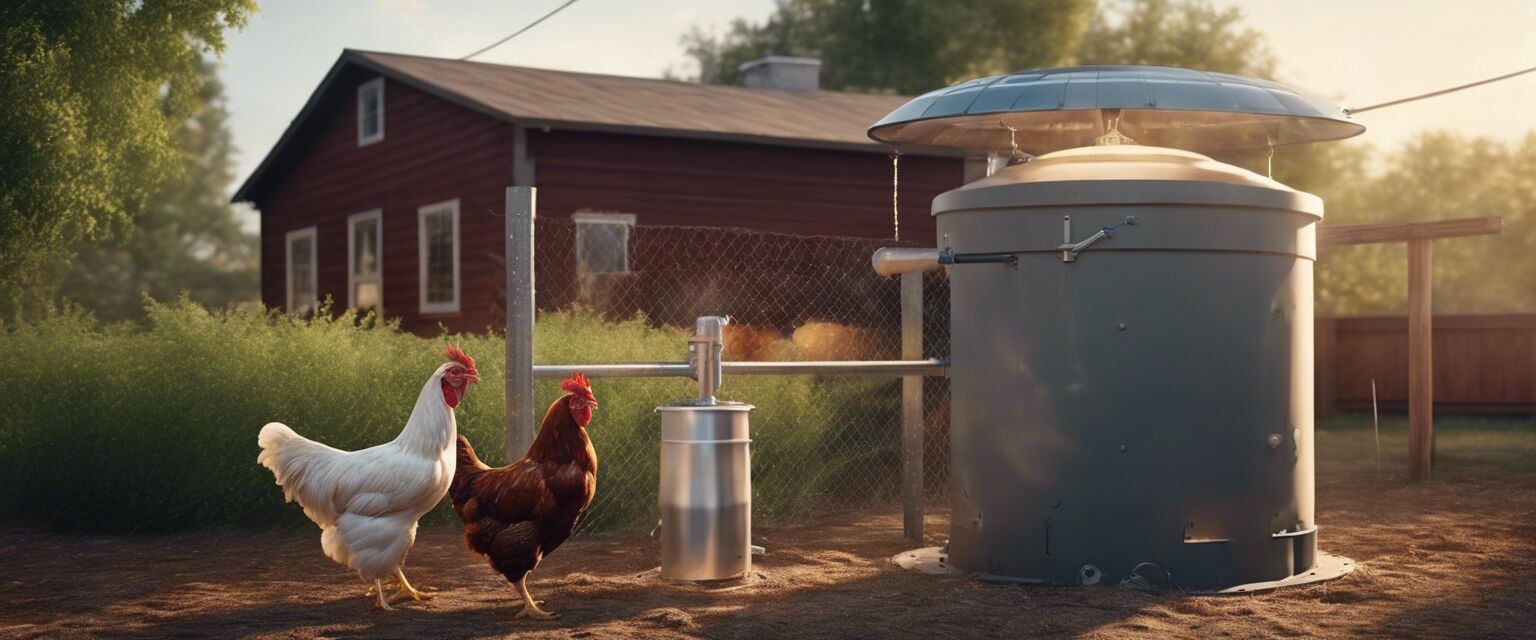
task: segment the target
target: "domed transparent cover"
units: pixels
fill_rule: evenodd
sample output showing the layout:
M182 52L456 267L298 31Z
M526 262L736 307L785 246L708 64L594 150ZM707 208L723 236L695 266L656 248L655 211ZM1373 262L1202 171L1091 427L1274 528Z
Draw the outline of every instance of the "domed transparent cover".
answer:
M1043 69L977 79L921 95L884 117L867 131L872 139L901 146L921 146L987 150L1016 150L1033 155L1091 145L1108 134L1114 141L1207 152L1259 149L1353 137L1366 129L1328 100L1266 80L1170 67L1125 65Z

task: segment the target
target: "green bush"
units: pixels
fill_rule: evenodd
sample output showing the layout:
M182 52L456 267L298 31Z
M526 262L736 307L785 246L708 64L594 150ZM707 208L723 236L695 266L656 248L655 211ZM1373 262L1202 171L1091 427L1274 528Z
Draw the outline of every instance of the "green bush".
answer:
M489 464L500 464L505 408L502 386L504 342L493 335L446 335L428 340L353 314L305 320L254 310L209 311L188 301L148 305L149 325L101 327L81 313L60 312L46 322L0 329L0 495L0 514L66 528L148 530L303 523L298 506L285 504L269 472L256 464L256 434L265 422L281 421L305 436L348 451L386 442L398 434L426 377L442 362L442 346L454 343L476 358L484 382L471 390L458 410L459 428ZM889 496L896 477L898 384L854 378L777 377L727 380L722 396L759 405L753 416L756 513L760 519L788 518L833 496L840 502ZM656 405L693 395L693 382L682 379L618 379L593 381L601 405L590 431L601 460L598 494L585 526L604 529L644 526L655 521L659 447ZM687 349L684 330L650 327L641 319L612 323L587 313L542 314L536 327L536 360L548 364L683 360ZM542 381L535 389L542 407L560 394L554 381ZM426 521L453 521L445 501Z

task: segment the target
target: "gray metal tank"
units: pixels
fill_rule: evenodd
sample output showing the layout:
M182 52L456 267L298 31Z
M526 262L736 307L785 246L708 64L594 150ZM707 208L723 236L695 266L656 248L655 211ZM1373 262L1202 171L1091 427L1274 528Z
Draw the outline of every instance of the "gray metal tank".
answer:
M1313 267L1322 201L1264 177L1184 150L1113 144L1057 151L941 195L934 202L940 249L961 264L949 265L952 313L952 509L948 563L996 579L1061 583L1115 582L1137 575L1191 590L1283 581L1314 570L1318 529L1314 519L1313 364ZM1016 263L963 264L965 256L1016 256Z

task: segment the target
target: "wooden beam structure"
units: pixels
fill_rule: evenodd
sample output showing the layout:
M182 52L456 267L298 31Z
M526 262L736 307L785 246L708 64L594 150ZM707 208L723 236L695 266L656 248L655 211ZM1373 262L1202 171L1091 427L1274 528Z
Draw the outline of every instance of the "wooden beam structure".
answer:
M1432 344L1432 241L1440 239L1502 233L1503 220L1497 216L1420 222L1350 225L1318 228L1318 244L1320 248L1383 243L1406 242L1408 246L1408 288L1409 418L1409 481L1431 480L1434 463Z
M1422 222L1365 224L1356 225L1324 226L1318 229L1318 248L1324 248L1352 245L1402 242L1495 234L1501 233L1504 224L1501 217L1480 217Z

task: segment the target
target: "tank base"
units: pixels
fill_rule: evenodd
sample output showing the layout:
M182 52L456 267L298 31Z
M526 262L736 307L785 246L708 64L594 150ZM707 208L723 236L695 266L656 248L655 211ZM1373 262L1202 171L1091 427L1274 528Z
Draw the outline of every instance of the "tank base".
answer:
M1187 593L1203 595L1235 595L1267 592L1281 588L1305 585L1335 579L1351 573L1355 568L1355 563L1352 559L1318 550L1315 565L1305 572L1279 580L1238 585L1218 590L1195 590ZM961 576L971 576L984 581L1016 583L1045 584L1044 580L1035 580L970 573L949 564L947 551L942 547L926 547L900 553L890 559L892 563L904 569L927 574Z
M1235 595L1267 592L1281 588L1305 585L1335 579L1351 573L1355 568L1355 563L1352 559L1318 550L1314 566L1305 572L1275 581L1249 583L1212 591L1192 591L1192 593L1215 595Z

